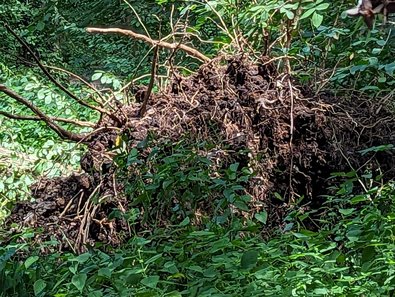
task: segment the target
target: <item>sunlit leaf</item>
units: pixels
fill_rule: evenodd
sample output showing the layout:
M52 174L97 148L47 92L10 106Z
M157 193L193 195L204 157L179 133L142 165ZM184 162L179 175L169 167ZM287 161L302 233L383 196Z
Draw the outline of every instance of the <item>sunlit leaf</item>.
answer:
M267 212L265 211L261 211L263 212L257 213L255 214L255 218L259 221L264 224L266 224L268 216Z
M36 296L40 295L42 291L46 288L46 282L44 280L40 279L38 279L38 280L34 282L34 286L33 287L35 296Z
M311 21L312 19L312 22L313 26L317 28L321 25L323 20L323 16L322 15L317 13L318 12L314 12Z
M72 277L72 283L81 293L85 285L87 279L87 275L84 273L80 273L75 275Z

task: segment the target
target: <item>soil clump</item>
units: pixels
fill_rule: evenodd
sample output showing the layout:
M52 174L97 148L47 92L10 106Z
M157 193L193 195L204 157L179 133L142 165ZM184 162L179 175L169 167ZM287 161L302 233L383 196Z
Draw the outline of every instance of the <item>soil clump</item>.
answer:
M158 141L175 142L187 137L190 142L206 141L215 145L211 150L198 152L213 162L213 170L238 162L240 166L249 168L255 173L246 186L248 194L252 197L251 204L256 211L265 209L269 212L268 229L282 224L282 218L289 205L304 196L304 204L315 207L321 203L320 196L327 193L332 181L329 177L331 173L355 171L390 179L395 177L395 154L393 150L378 150L362 154L361 150L395 143L395 121L389 107L365 98L352 97L348 100L324 93L316 95L301 87L284 73L277 73L275 66L266 56L253 63L242 57L233 57L227 60L217 58L204 65L194 74L188 77L174 76L168 88L151 96L146 114L139 117L139 103L127 106L120 106L116 113L122 124L113 123L110 117L104 115L97 125L97 132L91 138L87 152L81 160L82 174L61 178L41 180L31 188L36 202L19 204L7 221L30 227L41 227L45 230L40 236L47 239L50 234L63 243L62 249L84 250L86 246L99 242L116 246L129 236L130 227L122 217L113 215L115 210L126 213L130 203L123 193L124 185L117 181L116 168L113 162L118 135L124 135L128 140L126 149L131 150L153 133ZM141 88L137 94L143 99L145 90ZM118 128L111 130L114 125Z

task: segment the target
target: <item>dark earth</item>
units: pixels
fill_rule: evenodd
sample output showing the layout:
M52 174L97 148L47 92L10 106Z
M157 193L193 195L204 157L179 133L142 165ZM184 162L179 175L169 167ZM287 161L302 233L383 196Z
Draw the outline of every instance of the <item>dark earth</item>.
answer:
M24 202L17 205L6 223L14 233L22 227L41 227L42 232L36 235L36 241L48 240L51 236L60 242L59 249L80 252L85 250L87 246L99 243L117 246L130 236L131 228L122 217L110 217L115 208L124 214L129 208L130 202L124 194L124 184L117 178L117 167L113 162L114 150L119 134L125 139L129 151L151 135L155 135L156 142L167 141L177 141L186 137L191 143L203 140L215 144L214 148L201 154L214 160L212 171L236 162L242 167L251 168L255 173L246 186L247 192L252 198L250 205L257 211L264 208L269 214L268 229L282 224L283 217L289 207L303 196L303 208L318 208L323 201L321 196L330 193L330 187L334 180L329 178L333 172L345 172L356 171L359 175L370 174L379 181L394 178L395 158L394 150L382 150L379 146L395 143L395 121L386 102L375 102L362 94L356 94L347 99L327 92L316 94L308 88L301 86L286 73L278 73L268 57L263 57L253 63L246 57L233 57L229 59L219 57L204 65L193 75L186 77L175 75L167 90L152 94L147 111L143 117L139 116L140 101L147 89L143 87L136 91L137 102L129 106L120 106L114 114L120 120L114 121L113 117L103 116L97 125L97 131L90 136L86 153L81 160L81 167L84 173L61 178L43 179L34 184L31 189L35 202ZM377 146L376 151L361 154L361 150ZM144 225L136 225L132 227L144 229ZM166 224L166 216L160 219Z

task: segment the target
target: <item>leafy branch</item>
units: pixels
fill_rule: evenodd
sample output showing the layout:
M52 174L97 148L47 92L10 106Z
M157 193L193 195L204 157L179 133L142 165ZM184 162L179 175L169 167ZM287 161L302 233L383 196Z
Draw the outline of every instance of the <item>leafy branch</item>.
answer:
M4 85L0 83L0 92L5 94L14 99L21 104L29 108L33 113L37 115L39 119L43 121L54 131L63 139L67 139L78 142L84 140L84 135L71 132L61 127L55 123L55 119L48 116L41 110L37 107L30 101L24 98L12 90L8 88Z
M51 82L52 82L65 93L81 105L100 112L101 113L109 114L108 111L102 108L91 105L85 102L72 93L65 87L60 83L50 74L46 68L40 61L34 52L26 42L21 38L6 24L5 25L6 29L18 40L18 42L24 46L32 56L35 61L39 67L48 78Z

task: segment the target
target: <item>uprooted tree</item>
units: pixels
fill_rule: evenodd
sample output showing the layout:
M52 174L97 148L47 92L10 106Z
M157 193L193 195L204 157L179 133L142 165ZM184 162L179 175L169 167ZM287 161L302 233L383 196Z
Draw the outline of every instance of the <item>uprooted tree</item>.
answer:
M128 234L131 227L123 216L111 217L112 210L117 209L122 213L127 212L131 199L125 191L124 180L117 175L119 168L114 159L119 153L120 143L124 144L123 150L127 155L138 150L140 161L148 163L153 146L184 141L195 150L196 154L209 160L210 176L214 179L221 170L235 164L248 170L251 176L244 183L242 198L256 210L266 209L269 214L269 222L274 225L281 222L282 209L303 197L312 208L320 203L319 196L325 194L330 183L330 174L335 171L354 171L357 179L361 178L359 174L367 170L384 178L394 176L395 156L388 151L375 151L361 155L358 151L395 142L395 124L390 111L384 106L379 106L365 98L352 97L348 100L301 86L292 76L289 57L254 56L236 46L240 51L229 55L223 54L211 59L188 45L158 40L127 30L116 28L86 28L89 33L121 34L153 45L153 54L149 85L135 90L135 103L125 106L112 97L108 100L98 100L90 103L74 95L53 78L26 43L10 27L6 28L29 50L46 76L75 102L100 114L100 120L95 123L50 117L28 100L1 84L0 91L31 110L35 114L26 116L0 112L3 116L20 120L40 120L64 139L86 144L88 150L81 160L82 173L53 179L43 179L32 186L32 194L36 199L35 203L19 203L7 222L18 222L22 226L40 226L45 229L44 236L50 234L60 239L66 237L63 248L81 251L87 245L99 241L117 245L123 240L121 233ZM152 91L156 81L159 49L181 51L203 63L197 72L185 78L170 67L169 84L156 92ZM196 216L209 212L215 202L213 196L192 206L178 197L172 197L173 203L195 212ZM61 127L61 122L94 128L89 134L76 134ZM172 212L170 205L158 212L157 221L165 225ZM123 169L130 174L139 175L139 163L128 162ZM146 222L141 222L132 228L147 228ZM146 212L145 206L136 202L135 206ZM234 213L244 213L244 209L235 207ZM209 143L207 147L198 146L202 142ZM153 180L145 179L148 186ZM229 199L231 205L237 202Z

